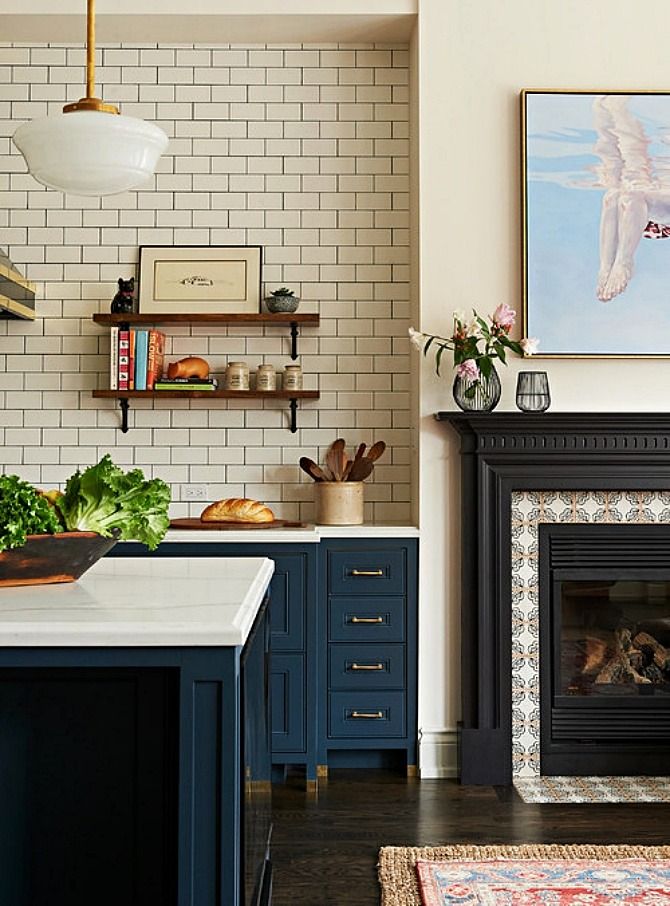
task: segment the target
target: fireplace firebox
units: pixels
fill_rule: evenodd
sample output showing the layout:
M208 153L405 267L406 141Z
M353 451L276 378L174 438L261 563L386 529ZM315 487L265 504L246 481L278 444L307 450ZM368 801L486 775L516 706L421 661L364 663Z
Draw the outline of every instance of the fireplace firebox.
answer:
M539 600L540 642L541 774L549 775L667 774L670 763L670 525L571 524L546 523L539 526Z

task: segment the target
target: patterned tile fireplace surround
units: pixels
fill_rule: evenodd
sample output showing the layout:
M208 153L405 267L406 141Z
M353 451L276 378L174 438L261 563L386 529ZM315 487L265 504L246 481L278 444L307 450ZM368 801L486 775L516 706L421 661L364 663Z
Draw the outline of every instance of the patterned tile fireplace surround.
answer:
M503 784L540 775L540 655L539 534L542 523L566 524L670 525L670 414L554 413L531 415L519 413L480 414L445 412L436 417L451 424L461 436L462 472L462 723L460 735L461 780L469 784Z
M540 686L539 653L539 572L538 568L539 526L544 523L577 524L670 524L670 490L661 492L645 491L539 491L513 492L511 520L512 628L512 773L514 779L534 777L540 775Z

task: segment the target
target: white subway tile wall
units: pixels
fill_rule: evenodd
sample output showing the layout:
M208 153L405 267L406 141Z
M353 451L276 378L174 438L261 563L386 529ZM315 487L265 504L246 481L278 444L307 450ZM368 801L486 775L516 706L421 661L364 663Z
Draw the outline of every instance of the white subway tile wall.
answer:
M410 514L409 345L408 50L402 46L208 46L102 45L98 55L98 93L128 114L157 122L171 138L154 178L138 190L102 199L69 197L44 189L27 174L25 164L10 139L20 122L52 113L83 94L85 57L82 46L0 44L0 246L38 287L36 322L0 321L0 467L45 487L60 486L72 471L108 453L121 465L137 467L172 484L174 516L199 514L203 503L185 503L184 484L207 483L210 499L245 495L266 501L281 518L313 519L312 483L296 466L301 454L319 459L335 436L343 435L350 446L383 438L390 447L366 487L366 519L407 522ZM93 312L108 311L118 277L135 275L141 245L239 245L264 246L263 282L269 290L286 283L302 298L301 310L321 313L321 327L304 329L299 348L306 389L320 389L321 399L300 405L297 434L288 432L288 405L272 401L132 401L129 434L122 435L115 401L91 399L91 390L108 386L109 333L91 321ZM288 331L272 327L169 327L168 359L194 354L205 356L219 375L229 359L247 362L252 370L265 361L281 370L290 360Z

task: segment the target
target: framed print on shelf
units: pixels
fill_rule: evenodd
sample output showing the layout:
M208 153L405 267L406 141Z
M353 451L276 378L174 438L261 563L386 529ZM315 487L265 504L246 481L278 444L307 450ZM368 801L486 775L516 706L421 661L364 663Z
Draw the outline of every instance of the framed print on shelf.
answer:
M668 357L670 348L670 92L524 90L522 94L522 148L524 335L539 338L541 356L593 357Z
M156 247L140 247L139 280L139 312L165 314L170 313L215 314L260 313L260 299L262 251L260 246Z

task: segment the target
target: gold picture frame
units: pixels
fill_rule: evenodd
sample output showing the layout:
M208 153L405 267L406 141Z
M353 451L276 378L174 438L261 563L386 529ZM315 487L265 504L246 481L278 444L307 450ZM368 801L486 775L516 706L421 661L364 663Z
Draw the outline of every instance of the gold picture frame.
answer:
M521 197L523 316L523 335L537 337L541 346L534 357L599 359L670 358L670 307L665 303L670 266L670 204L667 218L654 219L665 212L665 196L653 186L670 166L662 157L663 134L670 134L670 91L524 89L521 93ZM650 175L649 187L637 199L641 218L648 214L645 226L635 231L622 215L628 182L616 182L616 175L637 169ZM624 138L632 136L636 139L634 154ZM645 241L668 238L667 245ZM614 228L607 233L607 218L611 218ZM670 177L667 198L670 203Z
M260 313L262 246L212 246L202 247L144 246L140 248L138 310L144 314L188 313L193 314L219 314Z

